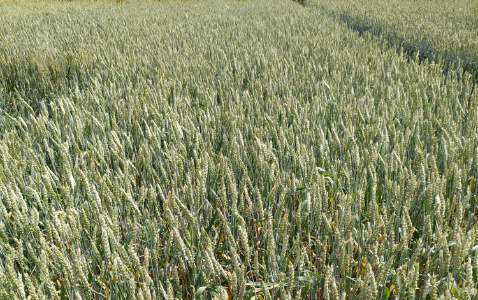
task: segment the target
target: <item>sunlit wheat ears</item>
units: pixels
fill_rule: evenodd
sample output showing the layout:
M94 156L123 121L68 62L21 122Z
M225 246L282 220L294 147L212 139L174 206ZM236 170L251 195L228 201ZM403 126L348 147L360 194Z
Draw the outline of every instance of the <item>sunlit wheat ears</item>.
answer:
M339 3L311 0L303 7L292 1L230 3L192 2L180 7L173 3L64 3L46 2L40 7L11 2L1 7L0 83L0 298L151 299L333 299L470 298L477 293L476 278L478 234L475 213L478 175L476 93L465 58L477 51L469 28L474 20L468 3L458 0L459 6L443 3L414 4L395 1L360 3L350 0Z

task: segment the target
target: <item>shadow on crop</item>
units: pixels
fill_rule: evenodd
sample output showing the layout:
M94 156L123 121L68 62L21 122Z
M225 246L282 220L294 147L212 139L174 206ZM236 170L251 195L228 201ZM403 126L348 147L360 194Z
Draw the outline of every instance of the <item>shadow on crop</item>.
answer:
M319 5L318 8L324 11L330 17L345 24L352 30L356 32L361 36L367 33L379 38L387 47L394 48L397 53L404 53L408 60L414 59L418 59L419 63L434 63L441 66L443 75L445 76L445 83L454 77L459 81L466 74L472 75L473 87L478 83L478 62L475 58L446 49L440 50L435 47L427 40L412 41L403 37L397 29L392 27L386 27L378 22L361 18L345 12L337 13Z
M88 81L87 68L85 68L85 64L73 55L67 54L60 57L46 54L33 53L26 56L0 57L0 112L14 116L20 114L27 114L33 110L34 113L38 113L44 104L48 108L51 99L68 93L72 90L78 89L82 90L88 86Z

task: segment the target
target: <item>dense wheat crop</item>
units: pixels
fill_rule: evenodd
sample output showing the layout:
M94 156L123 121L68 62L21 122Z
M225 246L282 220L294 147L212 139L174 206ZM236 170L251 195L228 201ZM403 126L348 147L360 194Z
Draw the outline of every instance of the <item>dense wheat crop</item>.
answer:
M388 48L370 34L361 35L330 16L328 11L290 1L208 2L127 2L119 3L0 3L0 299L348 299L469 299L477 295L478 241L477 217L478 137L478 102L471 75L456 64L461 78L444 76L440 64L420 63L419 59Z
M457 77L459 81L463 71L468 72L474 75L474 80L478 82L478 2L467 0L437 1L391 0L384 1L376 0L366 0L362 1L352 0L331 1L319 0L310 0L310 5L315 6L327 12L329 16L341 21L362 34L368 32L379 37L389 45L403 51L410 56L417 56L420 61L440 64L444 74L449 77Z

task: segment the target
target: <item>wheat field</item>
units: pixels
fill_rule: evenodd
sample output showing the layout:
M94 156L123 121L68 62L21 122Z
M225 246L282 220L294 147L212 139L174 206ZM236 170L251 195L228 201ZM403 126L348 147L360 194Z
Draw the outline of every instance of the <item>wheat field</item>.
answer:
M477 38L464 29L472 26L459 16L449 21L465 49L448 62L454 64L449 73L441 53L449 53L445 33L429 42L437 55L429 59L408 50L391 40L391 35L377 35L373 28L360 31L350 20L368 25L356 0L336 4L313 0L301 4L290 1L130 1L12 2L0 3L0 299L477 299L478 295L478 185L478 100L473 65ZM398 19L378 20L382 33L396 32L395 38L415 42L414 22L420 22L424 38L431 36L433 19L445 2L431 0L427 18L411 18L410 26ZM407 16L415 2L384 1Z

